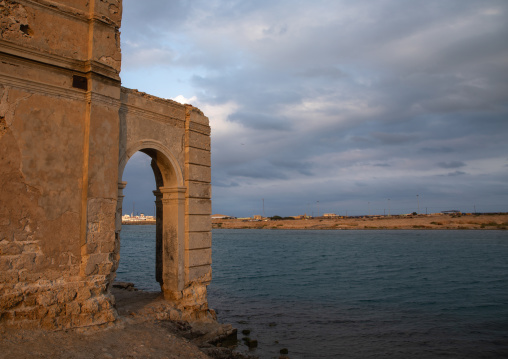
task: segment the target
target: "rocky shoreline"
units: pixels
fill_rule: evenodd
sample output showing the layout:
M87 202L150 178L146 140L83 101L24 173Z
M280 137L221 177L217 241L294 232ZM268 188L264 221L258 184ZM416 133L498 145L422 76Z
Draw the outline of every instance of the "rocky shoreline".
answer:
M256 357L234 351L234 346L229 345L237 343L237 330L228 324L222 324L215 321L196 322L192 323L170 319L171 309L159 293L138 291L132 285L114 286L111 292L115 295L118 317L114 324L58 331L0 329L0 357L11 358L103 358L189 358L204 359L208 358L225 359L255 359Z

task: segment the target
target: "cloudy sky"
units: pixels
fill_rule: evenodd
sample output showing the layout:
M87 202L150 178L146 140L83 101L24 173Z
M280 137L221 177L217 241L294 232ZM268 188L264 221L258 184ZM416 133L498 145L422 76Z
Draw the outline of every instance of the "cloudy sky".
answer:
M213 213L241 216L260 214L273 215L321 214L331 212L343 215L408 213L420 209L421 213L455 209L466 211L508 211L508 2L504 0L411 0L348 1L336 0L174 0L125 0L121 33L123 61L121 76L124 86L197 106L209 117L212 130L212 161ZM153 212L153 176L146 156L139 154L129 161L124 177L129 184L125 191L124 213L135 203L135 211Z

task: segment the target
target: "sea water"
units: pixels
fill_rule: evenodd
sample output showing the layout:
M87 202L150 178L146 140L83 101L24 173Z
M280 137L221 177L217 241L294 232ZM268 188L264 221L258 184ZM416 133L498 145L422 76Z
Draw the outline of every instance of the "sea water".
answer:
M213 280L208 289L209 306L217 310L219 321L233 324L238 330L240 340L236 350L249 352L244 336L258 341L258 347L249 351L261 358L278 358L281 349L287 348L290 358L495 358L508 357L508 231L436 231L414 230L351 231L273 230L213 230ZM133 281L141 289L160 290L154 279L155 226L124 226L121 235L121 261L117 279ZM243 330L251 330L248 335L241 334Z

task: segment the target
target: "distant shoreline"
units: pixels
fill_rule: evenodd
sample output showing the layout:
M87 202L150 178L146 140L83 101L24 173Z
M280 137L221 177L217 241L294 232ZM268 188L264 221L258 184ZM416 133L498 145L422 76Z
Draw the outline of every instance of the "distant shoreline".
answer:
M142 221L122 221L122 225L155 225L156 223L156 221L154 220L144 220Z
M477 215L473 214L463 215L431 215L360 217L326 218L267 220L231 219L212 219L212 229L283 229L306 230L379 230L386 229L391 230L395 229L456 230L508 230L508 213L506 214L485 214ZM141 221L122 221L122 225L155 225L157 221L147 220Z
M508 229L508 214L485 214L477 215L473 214L463 215L426 215L394 216L325 218L268 220L228 219L212 219L212 228L217 229L283 229L306 230L380 230L384 229L391 230L396 229L455 230L504 230Z

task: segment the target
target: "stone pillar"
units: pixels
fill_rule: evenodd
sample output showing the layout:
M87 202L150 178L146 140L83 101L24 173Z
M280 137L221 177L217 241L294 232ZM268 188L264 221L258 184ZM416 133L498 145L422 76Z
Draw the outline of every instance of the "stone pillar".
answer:
M156 198L155 203L156 207L156 211L155 215L156 219L156 274L155 272L156 281L160 284L162 289L163 281L163 269L162 248L163 248L162 241L163 221L163 217L162 194L160 190L156 190L152 192Z
M111 272L108 276L108 281L111 285L116 275L116 270L118 269L120 258L120 235L122 223L123 203L124 196L123 192L128 182L118 182L118 195L116 208L115 223L115 234L113 250L112 255L112 260L113 264L111 270Z
M166 299L173 300L181 298L185 282L185 265L184 261L185 255L185 218L185 199L186 187L176 187L172 188L166 187L159 187L162 194L162 261L163 265L162 280L162 290Z
M211 226L211 179L210 130L208 118L199 110L190 105L186 105L185 163L185 184L187 188L186 225L186 281L188 285L192 284L205 287L211 282L211 264L212 258L211 243L212 239ZM205 295L202 301L207 301Z
M118 182L118 194L116 211L115 226L115 231L117 234L121 231L123 206L123 200L125 196L123 195L123 191L125 188L127 184L127 182Z

